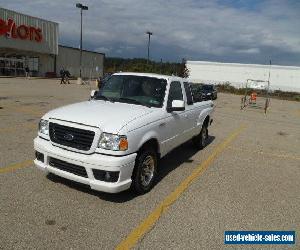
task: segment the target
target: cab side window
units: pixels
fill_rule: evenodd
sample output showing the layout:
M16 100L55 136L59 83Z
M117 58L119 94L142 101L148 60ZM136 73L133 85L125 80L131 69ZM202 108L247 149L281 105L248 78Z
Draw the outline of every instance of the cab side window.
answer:
M192 84L191 87L192 94L194 103L200 102L203 101L202 98L202 89L201 85L197 84Z
M187 105L192 105L193 103L193 97L191 91L191 87L189 83L188 82L184 82L184 86L186 94L187 101Z
M172 105L172 101L175 100L183 100L183 96L182 92L181 83L177 81L175 81L171 83L169 93L167 106L171 106Z

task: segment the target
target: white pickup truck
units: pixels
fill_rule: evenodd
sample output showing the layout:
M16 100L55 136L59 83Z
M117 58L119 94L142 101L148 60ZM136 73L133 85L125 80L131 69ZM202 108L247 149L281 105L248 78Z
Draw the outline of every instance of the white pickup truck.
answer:
M153 187L158 168L159 159L176 147L185 142L192 139L195 146L200 149L206 146L208 135L208 127L211 123L214 106L213 101L194 100L190 85L185 79L174 76L142 73L118 73L111 76L101 87L99 91L92 91L90 100L65 106L51 111L45 114L40 121L38 135L34 140L34 146L36 153L35 165L40 169L68 179L88 185L95 190L112 193L120 192L131 187L137 194L142 194L148 191Z

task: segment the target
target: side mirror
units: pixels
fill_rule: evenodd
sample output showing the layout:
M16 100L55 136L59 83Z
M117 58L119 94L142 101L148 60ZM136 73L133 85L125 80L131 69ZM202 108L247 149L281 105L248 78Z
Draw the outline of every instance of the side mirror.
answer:
M184 111L185 109L185 102L182 100L173 100L170 108L169 106L167 109L168 112L179 111Z
M92 100L97 94L99 92L95 90L91 90L90 97Z

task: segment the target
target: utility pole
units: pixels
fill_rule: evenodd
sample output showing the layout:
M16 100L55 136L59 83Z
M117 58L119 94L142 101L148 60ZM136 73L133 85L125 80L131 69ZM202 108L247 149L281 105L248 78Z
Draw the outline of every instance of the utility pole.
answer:
M80 36L80 78L82 78L82 7L80 10L81 22L81 26L80 31L81 29Z
M88 10L88 6L85 6L80 3L77 3L76 6L77 8L81 8L80 9L81 25L80 28L81 26L80 31L80 80L82 77L82 29L83 27L82 22L82 18L83 10Z
M267 94L265 105L265 115L267 112L267 110L269 106L270 100L269 96L270 86L270 76L272 63L270 59L270 65L268 79Z
M149 31L147 31L146 34L148 34L148 51L147 64L149 64L150 49L150 38L152 34L153 36L153 33Z

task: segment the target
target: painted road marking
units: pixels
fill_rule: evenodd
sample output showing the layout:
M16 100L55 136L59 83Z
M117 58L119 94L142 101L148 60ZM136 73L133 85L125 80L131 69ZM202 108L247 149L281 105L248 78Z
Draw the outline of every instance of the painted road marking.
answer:
M37 110L31 107L16 107L12 109L16 112L23 113L35 116L41 117L45 112L41 111L42 110Z
M295 160L300 160L300 155L293 155L289 153L281 151L281 152L274 153L256 150L248 150L244 148L239 148L231 146L228 147L231 149L237 151L247 152L259 154L272 157L283 158Z
M42 116L45 112L40 109L40 107L32 106L34 107L27 106L23 106L12 104L14 105L9 105L4 107L6 108L2 110L7 113L9 113L14 112L27 114L37 116Z
M214 161L228 146L246 127L243 125L231 133L222 143L218 144L208 158L204 162L194 169L191 175L181 182L177 188L164 199L136 228L132 230L130 234L115 248L118 250L125 249L129 249L135 246L138 242L154 225L158 221L162 214L168 210L168 209L181 195Z
M2 128L0 128L0 133L3 132L1 133L8 132L15 132L13 131L18 130L22 129L22 132L24 128L27 128L31 130L36 129L37 131L38 127L38 124L36 123L28 123L24 125L22 125L14 126Z
M29 166L33 164L33 160L27 160L25 161L11 165L6 167L0 168L0 174L12 172L18 169L24 168Z

